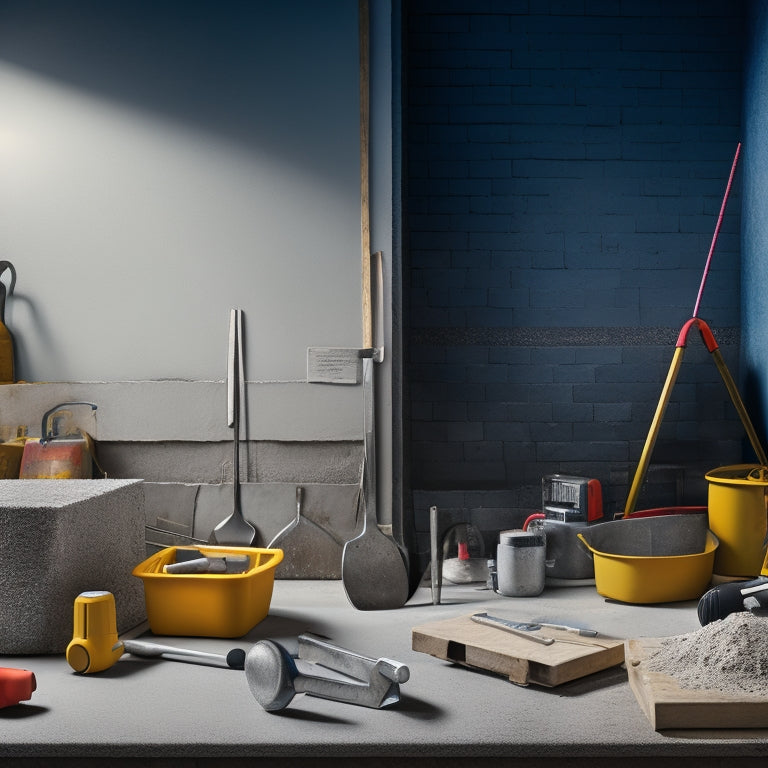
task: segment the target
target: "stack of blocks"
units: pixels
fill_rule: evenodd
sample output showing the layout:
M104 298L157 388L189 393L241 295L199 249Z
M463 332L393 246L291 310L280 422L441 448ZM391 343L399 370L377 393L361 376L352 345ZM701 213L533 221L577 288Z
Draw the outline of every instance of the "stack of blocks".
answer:
M132 575L132 569L146 558L144 492L141 480L2 480L0 484L0 602L3 611L0 626L0 654L62 654L72 637L74 600L82 591L107 590L115 595L119 632L124 632L142 622L146 615L141 581Z

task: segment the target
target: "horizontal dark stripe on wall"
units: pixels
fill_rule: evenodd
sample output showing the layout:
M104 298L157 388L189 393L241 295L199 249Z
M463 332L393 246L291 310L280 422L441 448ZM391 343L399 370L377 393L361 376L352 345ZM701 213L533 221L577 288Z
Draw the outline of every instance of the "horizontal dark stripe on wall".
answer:
M410 339L412 344L432 346L501 346L524 347L592 346L675 346L681 330L681 328L635 327L570 327L562 328L540 327L521 327L499 328L488 327L472 328L411 328ZM740 331L737 326L711 330L719 346L737 345L740 340ZM688 343L698 334L693 328L688 337Z

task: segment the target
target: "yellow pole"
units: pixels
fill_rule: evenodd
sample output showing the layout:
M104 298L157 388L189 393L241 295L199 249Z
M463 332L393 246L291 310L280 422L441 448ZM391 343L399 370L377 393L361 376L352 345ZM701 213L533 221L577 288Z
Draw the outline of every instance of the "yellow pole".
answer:
M635 509L640 491L658 434L661 422L680 369L685 348L679 345L675 350L673 357L656 411L652 421L651 425L625 506L624 517L630 516Z
M734 381L720 352L719 348L715 348L711 353L734 405L740 417L751 444L756 454L759 463L763 466L768 465L768 459L756 433Z

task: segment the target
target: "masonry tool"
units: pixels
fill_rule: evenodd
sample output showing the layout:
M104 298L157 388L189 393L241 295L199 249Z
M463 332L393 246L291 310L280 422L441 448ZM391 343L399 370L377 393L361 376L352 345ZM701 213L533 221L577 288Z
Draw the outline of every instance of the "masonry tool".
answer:
M228 351L228 420L233 429L233 512L213 529L210 543L214 544L234 546L252 546L257 536L256 528L244 518L241 503L239 445L240 443L240 419L244 378L242 330L243 330L242 309L231 309Z
M259 704L267 711L283 710L293 699L296 693L372 708L382 708L398 702L400 697L399 685L406 682L410 676L409 668L402 663L385 658L372 659L337 646L316 635L306 633L298 636L298 653L296 660L281 643L270 640L260 640L248 652L245 662L245 673L251 691ZM323 676L321 668L339 673L338 677ZM312 672L299 671L297 660L308 663L303 668Z
M66 650L67 663L78 673L85 674L103 671L113 666L124 653L147 657L157 657L236 669L243 669L246 655L243 649L233 648L226 655L210 653L133 639L118 640L114 594L107 591L88 591L80 594L75 600L73 637Z

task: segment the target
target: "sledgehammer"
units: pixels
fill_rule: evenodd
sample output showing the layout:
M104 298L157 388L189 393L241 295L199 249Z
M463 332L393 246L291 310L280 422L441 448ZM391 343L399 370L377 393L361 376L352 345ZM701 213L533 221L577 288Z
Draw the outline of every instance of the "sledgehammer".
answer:
M75 599L73 638L66 650L67 663L77 672L83 674L99 672L111 668L124 653L148 657L157 657L244 670L245 651L236 647L223 655L178 648L139 640L118 640L114 594L106 591L91 591L82 593Z

